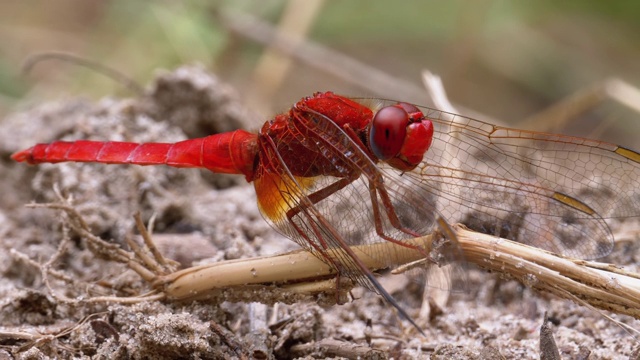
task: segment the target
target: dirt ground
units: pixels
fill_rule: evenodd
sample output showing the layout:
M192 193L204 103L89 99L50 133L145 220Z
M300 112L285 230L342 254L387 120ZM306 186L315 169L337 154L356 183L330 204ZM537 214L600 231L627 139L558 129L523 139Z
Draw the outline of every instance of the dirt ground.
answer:
M12 162L9 154L41 142L79 139L171 142L241 127L257 127L259 123L240 103L232 90L198 67L185 67L161 74L145 93L128 99L103 99L96 104L79 98L43 104L19 111L0 122L0 145L3 200L0 207L0 319L0 359L92 358L127 359L189 358L198 359L253 358L474 359L540 359L541 326L546 312L550 329L562 359L637 359L640 346L633 335L595 310L529 290L522 285L470 267L468 291L452 294L446 306L421 312L423 288L401 275L386 275L381 282L426 331L424 338L377 295L356 288L351 293L355 299L342 305L324 306L312 301L284 304L149 301L132 304L91 300L97 297L132 297L149 291L152 287L124 265L98 250L70 227L70 216L57 209L25 207L24 204L60 202L56 189L84 219L93 234L126 250L126 238L135 232L134 214L140 211L145 222L155 215L154 238L164 254L184 266L279 253L295 249L296 245L271 229L258 213L253 187L240 176L218 175L193 169L69 163L28 166ZM609 260L625 266L637 259L636 229L622 234ZM605 314L638 330L640 324L629 317ZM258 292L252 297L256 302L267 297Z

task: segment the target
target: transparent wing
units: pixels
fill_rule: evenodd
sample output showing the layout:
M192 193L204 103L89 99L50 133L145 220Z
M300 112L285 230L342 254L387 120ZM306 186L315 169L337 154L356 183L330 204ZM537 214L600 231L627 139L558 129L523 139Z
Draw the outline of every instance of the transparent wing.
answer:
M640 187L640 154L612 144L588 139L504 128L461 116L423 108L424 114L433 121L435 129L433 148L428 151L419 167L404 175L412 188L419 188L439 198L438 208L449 222L463 222L473 229L519 241L558 253L580 258L597 258L608 254L613 249L613 237L605 219L635 217L640 215L640 199L636 190Z

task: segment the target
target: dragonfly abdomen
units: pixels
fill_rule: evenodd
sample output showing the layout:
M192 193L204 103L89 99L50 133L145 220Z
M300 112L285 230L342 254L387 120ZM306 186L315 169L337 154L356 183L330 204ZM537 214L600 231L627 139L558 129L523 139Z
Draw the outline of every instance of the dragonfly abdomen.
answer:
M57 141L47 144L38 144L28 149L15 153L11 156L15 161L33 164L67 162L90 162L114 164L155 165L165 165L184 168L204 168L217 173L243 174L249 179L253 179L255 162L257 154L257 135L241 130L213 135L206 137L181 141L176 143L141 143L109 141L105 142L82 140L70 142L64 141Z

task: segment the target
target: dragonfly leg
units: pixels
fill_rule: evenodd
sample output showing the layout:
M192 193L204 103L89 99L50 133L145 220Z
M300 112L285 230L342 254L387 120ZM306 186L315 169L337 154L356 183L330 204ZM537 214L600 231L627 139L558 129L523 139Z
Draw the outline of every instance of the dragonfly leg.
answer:
M385 234L382 224L382 219L377 194L378 192L381 198L387 215L393 227L411 236L417 237L421 235L401 225L400 221L396 214L388 194L383 184L383 180L375 169L369 169L368 173L372 174L378 181L369 180L369 189L375 225L376 233L383 239L402 246L418 250L426 256L426 252L421 247L406 244ZM364 145L354 130L348 124L343 127L344 132L368 155L370 159L376 158L371 152L368 147Z
M323 260L339 273L347 271L353 273L353 269L360 268L364 266L335 229L317 210L313 205L342 189L357 179L360 174L355 174L346 178L341 179L309 195L299 194L297 203L286 212L286 217L289 224L300 237L297 241L300 245L309 249L317 256ZM279 166L291 180L294 185L298 183L289 171L277 150L277 146L270 137L265 137L265 146L272 151ZM330 256L326 251L331 248L345 249L346 255L337 250L338 258ZM346 262L352 262L350 267L342 265ZM301 223L296 223L295 219L297 215ZM309 234L313 233L313 239Z
M369 180L369 189L375 225L376 233L383 239L402 246L418 250L426 256L426 254L421 247L409 245L399 241L385 234L382 224L382 219L377 194L380 193L386 213L393 227L409 235L416 237L421 235L401 225L400 221L396 214L387 192L384 187L382 179L379 174L375 169L369 169L368 173L372 174L378 181ZM344 132L368 155L370 159L376 158L371 152L368 147L364 145L354 130L348 124L343 127ZM375 186L376 183L380 185Z
M338 278L344 273L361 285L380 294L383 298L397 310L401 317L410 322L422 335L427 336L424 332L415 322L412 318L384 288L362 261L348 245L340 235L312 205L316 203L348 185L359 177L355 176L348 178L344 178L308 196L306 201L294 208L290 209L287 213L288 220L300 235L336 270ZM330 256L324 251L315 242L310 240L308 235L293 221L293 217L302 212L312 220L307 222L325 249L329 248L324 238L329 239L336 250L337 259ZM320 231L319 227L323 228L326 235Z
M383 207L388 218L394 228L411 236L417 237L422 235L403 226L398 218L393 205L385 188L382 181L375 182L373 181L369 181L369 189L373 212L376 232L381 238L401 246L417 250L425 256L428 255L422 247L405 243L385 234L380 209L380 204L378 200L378 193L381 199Z
M340 273L345 273L362 285L372 290L381 292L379 284L372 283L370 276L362 277L362 272L366 273L366 267L362 264L360 260L353 252L345 240L321 214L317 213L313 205L342 189L360 177L355 175L347 178L343 178L322 189L319 190L309 195L298 205L287 212L287 219L296 232L311 245L316 252ZM306 232L296 222L294 218L301 214L309 220L303 222L307 227ZM334 256L329 256L326 250L334 250ZM309 232L313 233L316 241L310 238Z
M296 229L300 235L309 240L302 230L297 226L293 220L295 216L302 212L307 208L325 199L329 196L342 189L357 179L359 176L352 176L348 178L343 178L326 187L319 190L307 196L308 200L310 200L310 204L307 205L303 204L298 205L288 210L286 215L288 220ZM329 247L320 234L316 234L321 246L325 249ZM310 241L312 243L316 242Z

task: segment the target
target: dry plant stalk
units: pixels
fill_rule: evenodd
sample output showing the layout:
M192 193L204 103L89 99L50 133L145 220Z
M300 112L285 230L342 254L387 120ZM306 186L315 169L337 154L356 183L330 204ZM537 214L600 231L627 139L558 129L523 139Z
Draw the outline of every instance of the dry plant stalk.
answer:
M554 294L560 297L578 302L582 305L587 305L640 319L640 274L628 272L615 265L582 260L565 257L537 248L500 238L478 233L459 227L457 232L458 240L468 262L473 263L487 270L513 278L532 288Z
M527 286L587 305L640 319L640 275L625 271L615 265L568 258L544 250L508 240L471 231L461 226L456 226L457 241L466 261L487 270L519 281ZM229 261L184 269L162 277L158 280L163 284L163 291L168 299L179 300L204 299L221 290L250 285L287 284L286 288L292 291L318 292L327 290L326 282L315 288L308 282L335 277L335 273L329 266L306 251L297 251L275 256ZM388 242L378 244L352 247L356 254L362 255L364 247L376 246L381 248L374 251L368 249L367 253L394 253L398 264L406 264L421 260L419 252ZM375 259L363 256L366 265L373 270L380 270L384 265ZM415 244L431 243L431 236L414 239Z
M207 298L213 296L218 291L235 287L243 287L255 285L270 285L275 284L291 292L313 294L340 291L350 290L348 284L341 283L337 287L335 278L337 274L332 268L309 252L303 250L299 250L279 255L227 261L184 269L159 278L156 284L163 284L163 291L168 299L179 300L190 300ZM373 253L393 254L395 262L401 264L421 260L424 256L415 250L388 242L369 245L353 246L353 250L363 261L368 268L375 271L387 267L381 260L366 255ZM330 249L329 256L337 256Z

